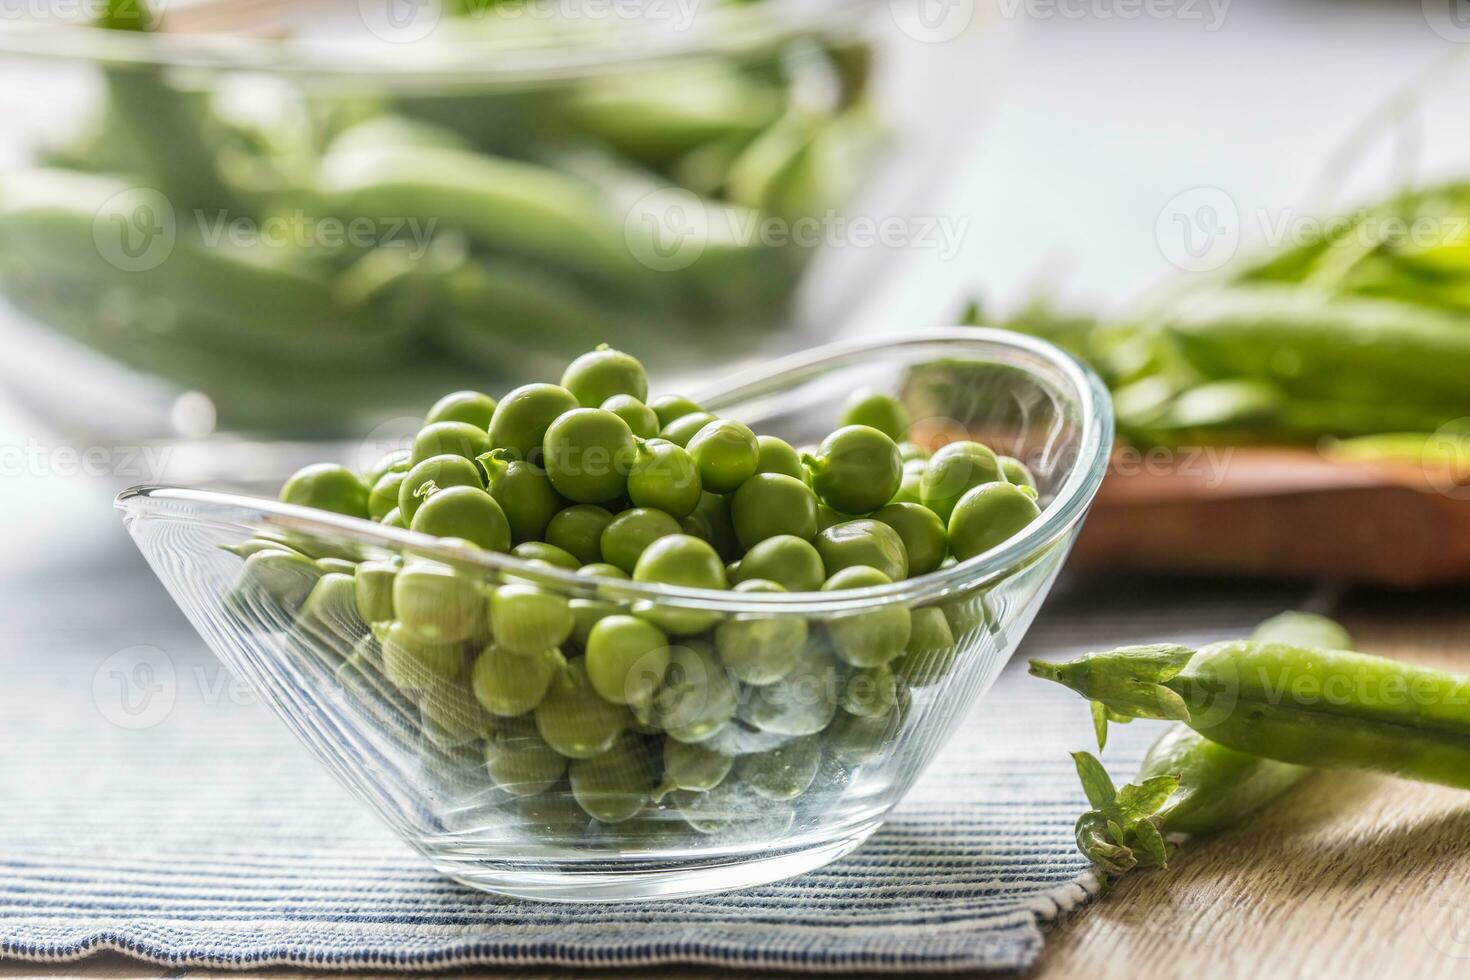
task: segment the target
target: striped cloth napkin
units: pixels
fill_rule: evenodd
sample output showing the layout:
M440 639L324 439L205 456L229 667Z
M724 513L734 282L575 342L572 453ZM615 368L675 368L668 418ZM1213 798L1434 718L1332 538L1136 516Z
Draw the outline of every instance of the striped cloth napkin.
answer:
M1034 960L1043 942L1043 926L1096 892L1096 884L1072 846L1072 823L1085 805L1067 752L1091 746L1090 724L1083 703L1011 666L883 829L855 854L801 878L735 893L668 902L592 906L533 904L475 892L442 878L342 791L250 694L220 667L141 570L131 563L125 576L111 568L0 582L13 601L0 617L7 680L0 697L0 955L46 961L70 960L106 949L167 965L436 969L461 965L627 967L672 963L821 972L1019 969ZM1240 632L1286 603L1269 593L1173 604L1170 613L1076 587L1049 604L1021 653L1057 655L1140 639L1203 640ZM1121 777L1130 774L1156 729L1142 724L1118 728L1107 759Z

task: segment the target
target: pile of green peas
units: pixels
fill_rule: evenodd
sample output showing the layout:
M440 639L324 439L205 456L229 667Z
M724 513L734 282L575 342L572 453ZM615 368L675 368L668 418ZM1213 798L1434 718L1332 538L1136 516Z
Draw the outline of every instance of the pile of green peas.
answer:
M382 560L319 552L287 538L260 537L233 549L246 560L241 586L285 608L310 647L339 656L338 677L364 683L416 720L426 742L463 760L543 826L550 818L536 799L558 797L600 824L617 824L658 811L675 811L695 832L717 833L734 817L736 792L769 801L791 801L811 788L823 766L856 767L888 753L910 710L911 690L939 683L955 663L957 640L983 621L974 601L914 608L883 604L838 618L809 619L799 612L739 615L619 596L618 581L750 593L831 592L889 584L974 557L1022 531L1039 513L1035 483L1025 465L973 441L953 442L933 454L905 439L910 426L903 404L885 395L860 390L844 405L838 427L817 445L798 449L672 394L651 398L640 361L606 345L573 360L558 383L529 383L497 399L469 390L447 395L432 407L409 449L390 453L362 474L332 463L307 466L285 482L280 499L522 558L526 572L497 574L409 553ZM543 568L567 569L588 580L585 590L552 587L534 573Z

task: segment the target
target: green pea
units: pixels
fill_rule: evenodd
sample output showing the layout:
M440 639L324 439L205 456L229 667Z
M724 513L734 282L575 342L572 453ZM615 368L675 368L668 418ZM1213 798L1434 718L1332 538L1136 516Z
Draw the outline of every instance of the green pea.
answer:
M703 426L687 443L687 449L697 468L704 488L710 492L726 493L734 491L754 474L759 460L760 449L754 433L744 425L731 419L716 419Z
M785 675L780 683L753 688L741 709L740 718L748 724L762 731L787 736L806 736L822 731L830 722L837 709L839 685L836 663L832 655L824 650L814 649L798 661L794 668Z
M716 416L702 411L696 411L679 417L664 425L659 434L661 438L683 448L687 446L694 436L706 425L716 420Z
M775 473L791 477L805 482L809 476L801 462L799 454L785 441L771 435L759 435L757 439L759 454L756 473Z
M1008 482L1015 485L1037 489L1037 485L1034 477L1029 468L1020 460L1010 456L997 456L1002 476Z
M571 634L574 622L567 599L553 592L532 585L502 585L490 593L490 625L496 644L512 653L531 655L560 646Z
M614 516L600 505L580 504L568 507L557 513L548 524L545 541L571 554L583 565L602 561L600 543L602 532Z
M471 579L441 565L410 565L398 573L394 581L393 602L399 625L422 640L439 643L458 643L483 634L486 602L478 584Z
M548 648L529 656L512 652L491 643L483 649L475 660L471 677L471 686L478 701L491 714L501 717L518 717L540 708L565 667L565 660L555 648Z
M931 458L921 483L921 501L947 523L959 499L970 489L985 483L1003 480L999 461L993 451L979 443L965 441L948 444Z
M233 545L221 545L220 547L242 559L247 559L251 556L262 551L279 551L289 553L299 553L296 548L285 542L269 536L261 535Z
M724 566L715 550L704 540L685 534L673 534L657 539L645 549L634 568L633 577L636 582L663 584L692 588L723 589L727 587ZM718 614L694 609L672 607L641 602L634 610L641 616L655 623L668 632L678 635L689 635L702 632L718 621Z
M366 623L383 622L394 619L393 590L398 568L388 561L369 561L358 564L354 574L354 597L359 614Z
M609 398L598 407L616 414L627 423L634 436L640 439L652 439L656 437L660 428L660 424L654 411L632 395L620 394Z
M567 771L567 759L545 743L531 719L519 718L506 724L486 741L485 756L488 771L496 787L516 797L529 797L550 791Z
M454 486L434 491L423 501L410 522L410 528L416 532L447 538L458 538L490 551L507 552L511 547L511 529L505 513L491 495L478 487Z
M269 600L274 607L293 614L303 604L323 573L311 558L294 551L267 549L251 554L246 560L237 589L247 595L261 595Z
M577 558L563 549L540 541L525 541L511 549L511 555L526 561L541 562L554 567L575 571L582 567Z
M674 395L662 395L653 399L649 404L656 414L660 427L666 427L675 420L691 414L702 413L703 409L684 396Z
M931 454L927 449L916 443L909 441L903 441L898 443L900 454L906 465L911 462L926 461L930 458Z
M595 819L603 823L620 823L634 818L648 805L657 786L653 762L641 740L632 735L624 735L606 752L595 757L574 759L567 769L573 796L580 807Z
M636 566L639 558L649 545L662 537L681 533L682 527L676 519L662 511L649 508L638 507L621 512L606 525L600 539L600 549L604 562L609 563L631 574Z
M535 720L539 731L545 741L561 754L571 759L585 759L597 756L609 750L628 726L632 718L626 707L613 704L601 698L592 688L583 663L577 660L569 663L558 673L544 699L536 709Z
M522 824L522 830L534 839L545 840L577 840L584 835L589 825L589 817L576 802L569 790L554 789L537 795L522 796L516 803L517 814Z
M313 560L314 564L324 573L336 572L350 576L355 572L356 562L341 558L333 557L320 557Z
M857 389L844 403L839 422L840 426L862 425L878 430L896 442L904 438L909 428L909 413L898 400L887 395L867 389Z
M424 733L435 745L442 747L456 747L481 739L490 730L491 722L470 688L461 680L444 680L435 678L419 689L420 716Z
M591 629L586 646L585 668L592 687L604 699L613 703L640 706L648 704L662 682L670 661L667 637L656 627L636 617L619 614L600 619Z
M858 567L876 568L894 582L908 577L909 563L903 540L892 527L874 519L858 519L837 524L820 532L814 542L829 578L844 569Z
M954 636L943 610L937 607L926 607L911 611L911 634L903 657L894 662L894 669L899 679L906 685L918 688L932 685L945 677L953 666L957 652Z
M789 800L798 797L810 787L817 774L822 759L822 741L815 737L809 736L795 739L771 751L747 755L740 760L737 774L742 783L760 797L770 800Z
M922 459L909 461L904 464L903 474L899 488L889 504L902 503L909 503L922 504L922 483L924 474L927 469L928 461Z
M729 502L726 496L707 492L702 494L694 511L680 522L686 533L708 542L722 557L729 558L740 555L740 550L729 511Z
M542 540L550 520L568 504L556 491L544 471L532 463L516 459L507 459L508 450L495 450L479 459L488 476L488 491L505 513L514 543Z
M812 490L802 481L785 475L769 473L754 475L744 481L732 496L730 504L731 522L742 549L748 550L764 540L779 535L789 535L808 540L816 535L818 502Z
M946 526L933 511L917 503L894 503L881 508L872 515L872 519L887 525L895 531L902 541L907 563L907 575L918 576L938 569L945 557L948 545Z
M302 604L298 617L298 624L309 634L346 656L357 641L368 632L367 625L357 611L353 576L339 572L330 572L320 577Z
M396 449L387 452L374 461L363 474L362 482L364 486L372 487L384 475L390 472L399 472L406 473L411 466L409 449Z
M761 617L743 615L721 623L715 628L715 647L724 665L736 679L753 686L772 684L782 679L792 670L804 653L808 634L808 624L802 616ZM774 582L751 578L735 586L736 592L786 592L785 588Z
M789 592L814 592L820 590L826 576L822 559L815 546L808 541L789 535L779 535L762 541L753 547L738 564L737 573L732 577L735 581L764 580L778 584Z
M685 449L662 439L642 442L638 446L628 475L627 490L630 500L637 506L660 510L677 519L682 519L694 511L701 499L702 485L697 467Z
M392 510L397 507L400 488L407 476L407 471L396 470L385 473L373 484L368 497L368 516L375 520L381 520Z
M416 691L428 686L437 680L456 680L462 675L464 668L464 656L462 644L428 641L406 629L402 622L392 622L381 632L380 643L384 674L399 690Z
M491 440L486 430L464 422L446 421L429 424L419 431L414 440L411 453L411 462L417 463L439 455L455 455L473 460L491 450Z
M976 633L981 629L986 627L990 619L986 594L982 592L971 592L954 598L942 604L941 608L953 637L959 640Z
M628 395L641 402L647 398L648 380L644 367L635 357L602 344L596 349L578 357L568 366L561 379L561 386L571 392L583 407L596 408L615 395Z
M704 645L691 644L669 648L669 664L662 684L654 696L648 714L651 722L665 730L669 737L682 742L697 743L711 738L734 718L738 703L738 686L714 655Z
M482 471L476 462L459 455L439 455L416 463L410 470L400 486L398 504L405 526L409 525L424 501L435 489L442 490L457 486L483 488Z
M957 559L963 561L996 547L1020 532L1040 515L1040 510L1035 500L1025 489L1009 483L997 482L981 485L969 490L955 506L949 521L950 548Z
M360 518L368 518L369 488L351 470L336 464L319 463L306 466L292 475L282 487L280 500L289 504L309 507Z
M818 506L817 524L819 533L835 525L856 519L858 515L850 515L839 513L824 503Z
M885 715L896 702L897 694L897 678L887 665L854 670L848 677L844 685L840 703L842 709L852 714L864 717L875 717Z
M426 424L449 421L464 423L483 431L488 430L496 405L495 400L490 396L480 392L471 390L464 390L448 394L439 399L428 412L425 420Z
M618 604L604 599L586 598L577 598L569 601L569 608L573 617L574 624L571 640L580 648L585 650L592 628L604 618L622 613L622 608Z
M706 792L717 786L727 777L734 765L734 758L696 743L687 743L672 739L664 739L663 747L664 779L653 795L654 802L661 802L666 795L676 790Z
M825 503L840 513L859 514L871 512L890 501L901 485L903 465L897 446L892 439L879 430L863 425L850 425L838 429L823 440L816 455L808 456L804 461L812 477L812 487Z
M400 508L396 506L381 518L381 523L385 526L407 530L407 526L403 518Z
M594 562L580 567L576 572L580 576L591 578L608 578L625 581L631 581L631 574L618 567L606 562Z
M560 386L540 383L521 386L506 394L497 404L488 429L493 448L510 450L519 459L534 462L540 457L546 432L554 420L563 414L577 408L579 403L571 392Z
M896 704L886 714L875 717L854 715L845 711L839 712L825 735L827 746L834 758L849 765L859 765L873 761L891 751L902 723L902 711Z
M888 605L871 611L845 615L827 620L824 625L835 650L844 661L856 667L872 667L886 664L903 654L911 634L911 618L908 608ZM881 571L870 567L856 566L839 571L823 585L822 591L838 591L890 584L891 579Z
M553 485L562 496L579 503L602 503L622 497L626 491L627 478L635 453L634 437L626 422L613 413L598 408L579 408L559 416L547 430L543 444L545 469Z

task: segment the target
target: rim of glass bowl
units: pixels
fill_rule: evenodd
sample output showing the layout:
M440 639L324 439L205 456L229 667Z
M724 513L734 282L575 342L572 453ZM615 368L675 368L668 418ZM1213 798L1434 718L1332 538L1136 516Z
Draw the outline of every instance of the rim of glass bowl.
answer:
M685 28L656 31L622 30L612 37L457 39L427 43L343 43L321 35L277 37L224 33L185 33L117 31L65 20L0 22L0 54L72 62L94 62L115 65L152 65L208 71L261 71L320 81L366 81L375 88L395 91L467 86L528 85L566 81L640 69L674 60L758 52L816 31L843 40L858 40L874 30L870 14L885 5L879 0L770 0L764 3L723 6L699 15Z
M511 555L445 543L439 538L351 517L266 499L201 489L148 485L131 488L117 495L115 506L126 514L167 511L173 503L198 505L221 512L219 518L194 513L188 520L245 529L243 519L225 520L223 511L245 511L271 526L258 530L293 531L451 562L460 566L514 574L549 585L567 585L583 591L594 588L611 598L658 601L661 605L734 614L767 613L840 614L892 603L910 605L988 584L1021 567L1068 532L1085 513L1105 473L1113 436L1111 400L1099 377L1077 359L1045 341L1009 331L975 326L919 331L893 338L842 342L811 349L735 373L716 388L705 389L705 405L714 408L789 384L793 377L863 359L874 352L957 342L1013 348L1042 358L1069 382L1082 425L1077 457L1054 498L1027 530L986 552L949 567L895 583L831 593L752 593L688 588L582 576L571 570L533 564Z

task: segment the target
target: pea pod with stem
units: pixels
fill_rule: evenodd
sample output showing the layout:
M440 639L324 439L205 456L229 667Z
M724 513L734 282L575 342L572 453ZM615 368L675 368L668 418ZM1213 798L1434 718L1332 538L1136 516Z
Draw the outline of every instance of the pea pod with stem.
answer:
M1264 758L1214 743L1181 723L1170 726L1146 754L1135 782L1117 791L1098 760L1088 752L1073 753L1078 773L1093 809L1083 814L1075 825L1078 849L1102 871L1115 876L1136 868L1164 866L1171 853L1170 834L1205 835L1228 829L1286 792L1311 770L1307 767ZM1343 649L1353 645L1349 633L1337 622L1315 613L1289 611L1262 622L1251 636L1256 642L1287 642L1314 649ZM1100 745L1105 740L1108 712L1094 701Z

